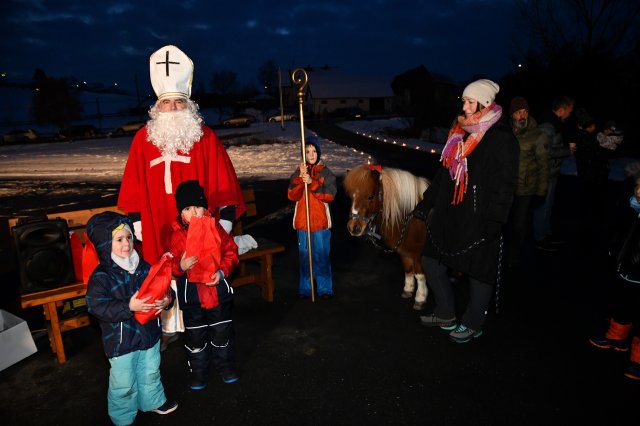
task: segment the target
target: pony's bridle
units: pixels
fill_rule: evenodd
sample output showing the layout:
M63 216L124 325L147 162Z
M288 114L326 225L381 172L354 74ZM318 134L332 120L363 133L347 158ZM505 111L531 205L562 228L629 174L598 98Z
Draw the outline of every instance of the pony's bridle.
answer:
M350 219L356 219L361 221L367 224L367 236L374 238L381 241L382 236L375 232L376 226L374 222L380 212L377 212L372 215L367 217L363 217L358 214L354 213L350 213Z
M380 244L382 240L382 236L376 232L377 228L375 221L381 211L377 211L372 215L365 217L353 212L349 214L350 219L357 219L367 224L367 231L366 235L373 245L381 249L387 253L391 253L396 251L406 236L406 232L411 215L411 212L406 216L403 225L400 236L394 247L390 249L385 247ZM378 189L378 198L382 204L382 191Z
M366 235L371 238L374 238L378 240L382 239L381 235L380 235L375 232L376 225L375 227L375 220L379 214L379 210L371 215L366 217L360 216L359 214L351 212L349 216L350 220L353 219L359 220L367 224L367 229L368 231ZM378 191L378 198L381 204L382 202L382 192L380 188ZM370 226L370 223L373 223L373 226Z

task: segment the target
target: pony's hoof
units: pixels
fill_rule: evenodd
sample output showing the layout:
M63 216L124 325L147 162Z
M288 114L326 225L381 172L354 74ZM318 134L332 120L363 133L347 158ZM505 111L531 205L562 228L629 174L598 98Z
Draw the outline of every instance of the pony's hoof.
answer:
M403 291L401 295L401 297L405 299L412 298L413 296L413 294L411 292Z
M413 309L416 310L422 310L424 308L425 302L414 302Z

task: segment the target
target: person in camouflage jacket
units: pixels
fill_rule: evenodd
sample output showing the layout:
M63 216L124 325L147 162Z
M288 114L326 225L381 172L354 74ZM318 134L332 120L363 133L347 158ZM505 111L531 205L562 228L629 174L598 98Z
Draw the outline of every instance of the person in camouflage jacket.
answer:
M533 208L542 204L547 193L550 173L549 140L548 136L538 128L535 119L529 115L529 105L525 98L517 96L510 102L510 114L512 130L518 141L520 149L518 179L518 183L507 229L507 265L512 267L519 266L522 251L527 234L532 224L532 212Z

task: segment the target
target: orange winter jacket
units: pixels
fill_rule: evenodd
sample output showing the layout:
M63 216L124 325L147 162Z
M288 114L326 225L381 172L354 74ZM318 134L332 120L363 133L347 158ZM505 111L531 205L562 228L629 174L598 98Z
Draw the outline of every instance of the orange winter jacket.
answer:
M331 228L331 218L328 203L334 200L337 191L336 184L336 176L321 161L317 164L312 166L308 166L312 182L308 185L309 205L311 232ZM298 169L291 175L288 191L288 198L296 203L293 219L293 225L294 229L307 231L305 198L304 195L304 183L299 175Z

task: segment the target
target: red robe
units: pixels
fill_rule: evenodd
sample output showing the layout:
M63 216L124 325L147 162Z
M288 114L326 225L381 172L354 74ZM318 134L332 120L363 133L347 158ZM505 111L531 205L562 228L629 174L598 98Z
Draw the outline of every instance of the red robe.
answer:
M186 156L180 152L170 163L162 161L162 153L152 142L147 141L146 125L138 131L133 140L125 168L119 193L118 206L126 212L139 212L141 216L143 245L143 259L152 264L156 263L162 255L170 249L171 223L175 221L178 215L174 194L176 188L182 181L197 179L204 189L210 211L215 212L218 207L236 204L236 219L246 211L240 186L232 163L226 151L211 128L203 126L203 135Z

